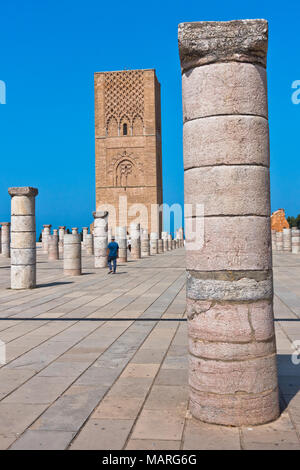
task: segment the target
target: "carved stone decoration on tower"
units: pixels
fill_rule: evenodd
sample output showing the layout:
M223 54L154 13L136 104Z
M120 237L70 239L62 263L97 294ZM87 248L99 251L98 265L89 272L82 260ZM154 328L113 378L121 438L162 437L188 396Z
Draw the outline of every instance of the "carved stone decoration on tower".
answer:
M156 77L155 70L148 70L128 70L113 72L101 72L95 74L95 116L96 156L96 210L108 210L109 214L108 224L113 230L117 226L129 226L139 215L141 227L149 231L161 232L161 216L156 217L151 221L151 204L162 205L161 127L160 104L160 85ZM137 204L143 204L147 210L141 214L131 206ZM119 198L127 196L127 204L119 206ZM115 216L109 208L104 205L113 205L115 209Z

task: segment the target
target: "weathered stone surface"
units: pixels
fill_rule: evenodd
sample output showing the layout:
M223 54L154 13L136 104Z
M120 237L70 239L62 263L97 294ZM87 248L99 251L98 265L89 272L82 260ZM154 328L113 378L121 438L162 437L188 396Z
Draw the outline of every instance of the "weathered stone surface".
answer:
M85 247L87 254L92 255L93 253L93 234L86 234L85 241Z
M140 228L140 224L137 224L133 223L131 224L130 225L131 245L131 258L133 259L137 259L141 258L141 249Z
M190 409L193 416L203 421L218 424L231 426L254 425L267 423L275 419L279 416L278 389L270 390L257 394L248 394L238 393L230 395L220 395L212 393L202 392L195 390L191 388L190 393Z
M10 222L2 222L1 225L1 252L2 256L9 258L10 257L11 247L11 241L10 226Z
M95 268L103 268L107 266L107 256L106 249L107 251L108 233L108 211L98 211L93 212L94 222L94 260Z
M53 234L48 237L48 260L51 261L58 260L59 258L59 239L57 234Z
M192 388L201 392L209 392L213 390L216 394L224 395L240 393L241 394L255 394L264 392L277 388L277 378L276 355L274 354L267 356L254 358L246 360L233 360L229 361L213 360L201 358L189 355L189 383ZM260 380L256 380L259 375Z
M265 118L254 116L239 116L229 115L227 116L212 116L206 119L198 119L190 121L184 123L183 130L184 168L186 170L190 168L215 165L258 165L269 166L268 122Z
M125 226L123 227L116 227L116 240L119 246L119 258L118 258L120 262L127 262L127 227Z
M268 216L270 213L270 193L264 188L269 188L269 169L259 166L253 166L233 165L231 166L216 166L201 168L195 168L185 171L184 180L185 188L185 204L204 204L204 212L205 216L219 215L263 215Z
M272 320L273 311L271 302L265 300L244 303L232 302L195 301L187 299L187 316L189 320L188 325L188 331L189 337L206 341L246 343L252 341L264 341L268 340L274 336L274 328Z
M11 289L30 289L36 287L36 265L34 264L32 265L11 265Z
M267 118L268 114L266 84L266 70L262 67L250 64L230 62L231 63L221 63L195 68L183 75L182 80L183 112L183 118L184 122L195 119L219 115L253 115Z
M187 278L187 298L194 300L242 301L253 301L265 299L271 299L273 295L273 289L272 274L270 270L260 279L256 279L255 276L251 277L251 272L242 272L240 278L235 280L230 279L230 272L227 277L225 272L222 280L221 273L218 279L209 278L209 273L206 272L206 275L201 276L196 272L192 273L188 271Z
M265 67L268 42L268 24L266 20L262 19L252 19L250 20L237 20L225 22L192 22L179 24L178 33L179 52L180 56L182 71L188 70L191 68L210 63L232 61L257 63Z
M271 258L271 246L270 225L268 217L211 217L205 218L204 241L201 237L194 242L189 240L190 234L189 228L191 225L186 218L186 254L187 270L193 270L207 271L220 270L266 270L271 269L272 265Z

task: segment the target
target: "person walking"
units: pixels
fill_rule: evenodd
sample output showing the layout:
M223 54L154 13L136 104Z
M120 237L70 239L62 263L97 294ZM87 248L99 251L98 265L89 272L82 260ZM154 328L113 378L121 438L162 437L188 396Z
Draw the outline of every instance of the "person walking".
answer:
M111 242L108 244L107 249L108 264L109 270L108 274L112 273L113 274L117 273L116 272L117 260L119 253L119 246L117 242L116 243L115 238L113 235L111 238Z

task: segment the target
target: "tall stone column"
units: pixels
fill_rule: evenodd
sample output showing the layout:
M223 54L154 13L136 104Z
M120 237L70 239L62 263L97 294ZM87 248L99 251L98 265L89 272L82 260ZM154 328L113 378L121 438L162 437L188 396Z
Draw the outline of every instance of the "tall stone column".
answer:
M163 241L162 239L158 239L158 254L162 254L164 252L163 247Z
M282 252L283 250L283 232L278 232L280 231L276 232L276 244L277 250L278 252Z
M81 234L65 234L64 237L64 274L70 276L74 276L81 275Z
M11 228L11 223L9 222L2 222L1 224L2 228L1 241L1 250L2 256L9 258L10 258L10 254L11 234L10 235Z
M127 262L127 227L125 226L123 227L116 227L116 237L119 247L119 261L122 262Z
M12 187L7 190L11 197L11 289L28 289L36 287L36 236L35 213L35 197L38 193L37 188L27 187Z
M99 211L97 212L93 212L94 220L94 258L95 268L103 268L107 266L107 255L108 233L108 212L104 211Z
M50 224L43 225L44 228L42 232L42 248L43 252L48 254L48 238L51 234L51 229L52 225L51 224Z
M83 245L85 248L86 236L88 233L88 227L84 227L82 228L83 238Z
M62 255L63 251L64 241L64 237L66 226L59 226L59 251Z
M296 229L298 228L293 228L292 231L292 253L297 254L295 253L300 253L300 230Z
M94 254L93 247L93 234L87 234L86 236L85 249L88 255L92 255Z
M288 251L289 253L292 249L291 244L291 229L284 228L283 231L283 251Z
M140 228L140 224L132 223L130 225L131 246L131 258L134 259L140 259L141 257L141 249Z
M53 230L53 234L49 236L48 237L48 260L51 261L58 260L59 258L59 243L57 230Z
M179 25L179 47L182 71L184 142L185 203L193 206L193 213L186 216L186 261L188 273L187 288L187 309L190 357L189 362L190 408L193 416L206 422L234 426L262 424L276 419L279 414L275 338L274 334L269 186L269 147L266 80L267 26L266 20L240 20L242 21L185 23ZM204 207L204 218L199 219L198 204Z
M150 255L156 255L158 252L158 233L156 232L151 232L150 237Z

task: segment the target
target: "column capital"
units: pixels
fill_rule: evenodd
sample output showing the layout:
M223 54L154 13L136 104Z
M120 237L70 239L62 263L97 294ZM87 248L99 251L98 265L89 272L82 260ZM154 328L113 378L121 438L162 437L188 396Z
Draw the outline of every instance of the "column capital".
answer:
M9 226L12 224L9 222L0 222L0 225L3 226Z
M8 187L8 192L10 195L11 196L35 196L38 194L38 190L37 188L29 187L10 187L9 189Z
M93 212L93 216L96 220L96 218L104 218L108 216L108 212L106 211L95 211Z
M180 23L178 27L178 35L179 51L182 73L192 68L212 63L232 61L254 63L266 67L266 61L268 42L268 22L263 19L253 19L249 20L237 20L225 22L216 21Z

